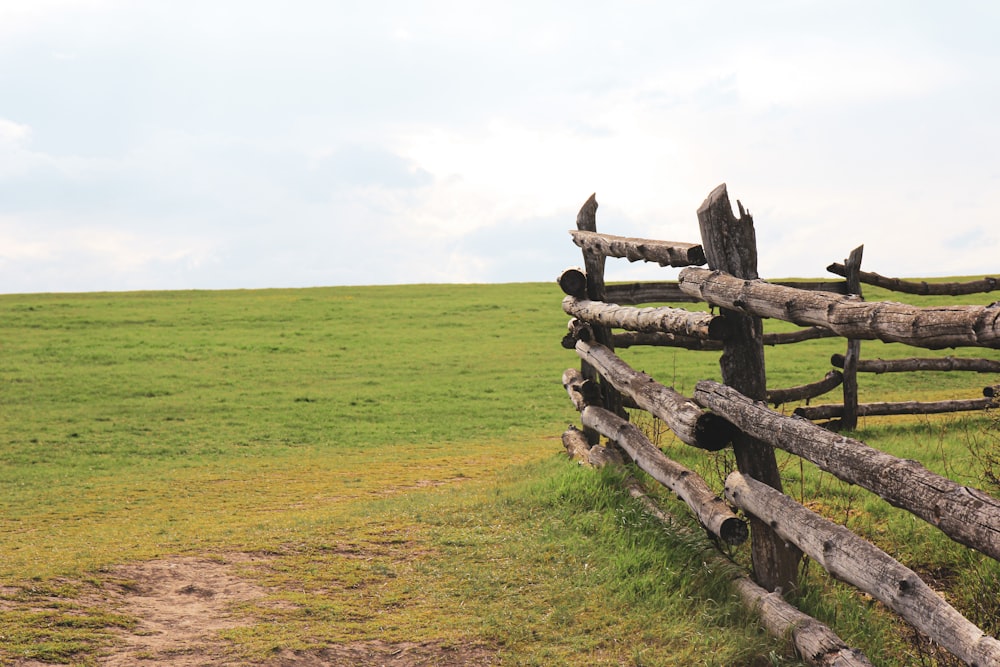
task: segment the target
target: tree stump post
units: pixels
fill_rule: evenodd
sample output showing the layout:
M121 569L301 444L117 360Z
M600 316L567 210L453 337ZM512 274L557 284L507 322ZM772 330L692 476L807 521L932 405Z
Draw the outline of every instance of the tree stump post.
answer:
M710 269L725 272L739 279L758 279L756 237L752 219L739 202L740 218L734 216L725 184L721 184L709 196L697 211L703 246ZM766 401L766 381L763 346L763 326L760 318L725 309L719 309L729 324L720 363L724 383L754 400ZM766 522L751 516L750 523L752 540L751 549L754 577L758 584L770 591L781 590L785 595L796 588L798 563L802 552L778 536ZM733 446L739 472L781 491L782 485L773 449L770 445L741 432L734 438Z
M584 247L583 254L587 283L587 298L592 301L604 301L606 295L604 275L605 267L605 257ZM598 382L602 394L604 408L625 419L628 414L624 411L621 394L608 382L601 378L595 369L584 362L581 367L584 377ZM576 222L578 231L596 232L596 213L598 206L596 194L592 194L580 209ZM612 334L610 326L592 325L595 341L613 350ZM600 435L588 428L587 435L592 444L597 444Z
M857 376L861 345L861 341L857 339L848 339L847 350L844 357L843 376L843 398L844 408L839 427L843 430L853 430L857 427L858 415L858 385ZM863 245L854 249L845 261L845 274L848 294L862 296L861 292L860 269L863 251Z

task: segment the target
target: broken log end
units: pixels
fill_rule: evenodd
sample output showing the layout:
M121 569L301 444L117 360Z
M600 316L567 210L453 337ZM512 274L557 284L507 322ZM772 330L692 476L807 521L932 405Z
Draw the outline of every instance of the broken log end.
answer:
M717 414L707 412L697 419L695 426L695 434L696 446L707 451L719 451L730 445L739 431L736 426Z
M719 532L719 537L727 544L735 546L742 544L749 538L749 530L746 522L738 517L730 517L725 520L720 527Z
M587 276L583 269L576 267L571 267L563 271L557 279L557 282L565 294L576 297L581 299L585 299L587 295Z

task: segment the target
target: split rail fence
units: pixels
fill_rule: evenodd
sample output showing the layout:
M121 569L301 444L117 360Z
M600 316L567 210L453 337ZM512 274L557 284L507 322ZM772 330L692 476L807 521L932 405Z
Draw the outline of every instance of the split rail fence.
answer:
M915 572L868 542L784 495L774 452L775 447L804 458L842 480L862 487L933 525L957 542L1000 561L1000 500L931 472L916 461L897 458L833 430L854 427L858 416L987 409L1000 395L996 374L980 399L934 403L858 404L857 373L926 370L961 370L1000 374L1000 361L993 359L860 360L860 340L892 341L927 349L966 347L1000 350L1000 301L987 306L918 307L887 301L866 302L861 296L861 282L913 293L954 295L995 290L999 279L944 285L899 281L860 271L862 247L828 270L846 277L846 281L778 283L761 280L757 273L757 251L753 219L738 201L739 218L733 213L725 183L714 190L697 211L702 244L628 238L596 233L596 199L592 196L580 210L572 239L583 251L584 268L566 269L557 280L565 293L562 309L572 317L563 345L576 350L582 365L563 374L563 384L580 415L583 430L571 426L562 436L568 451L596 463L614 462L624 455L683 500L707 531L729 545L750 541L753 579L741 578L736 587L745 604L757 610L771 633L790 637L801 658L815 665L868 665L868 660L822 624L792 607L781 594L796 587L799 558L805 553L832 574L884 603L917 629L971 666L1000 666L1000 642L977 627L933 591ZM720 350L722 383L703 379L689 398L628 365L613 350L634 345L665 345L697 350ZM818 382L783 390L767 390L762 347L832 336L847 338L847 352L830 360L835 369ZM670 459L630 422L625 408L644 410L664 422L683 443L712 452L732 446L738 468L725 479L724 500L698 474ZM604 270L607 256L682 268L677 282L605 285ZM787 416L766 406L817 397L843 385L843 403L804 407ZM761 318L776 318L801 326L796 332L764 335ZM708 302L719 314L668 306L638 308L639 303ZM649 504L638 485L630 484L630 492Z

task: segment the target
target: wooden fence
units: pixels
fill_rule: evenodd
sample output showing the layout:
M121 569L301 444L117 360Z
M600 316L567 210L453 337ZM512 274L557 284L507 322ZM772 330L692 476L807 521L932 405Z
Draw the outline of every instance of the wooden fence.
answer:
M584 267L565 270L557 280L566 294L562 309L572 317L563 345L578 352L582 368L566 370L562 382L580 415L583 430L572 427L562 436L568 451L597 463L614 462L623 454L686 502L702 525L722 541L733 545L751 539L752 578L736 582L742 600L761 614L765 626L776 635L790 636L802 659L816 665L867 665L865 656L847 646L827 627L792 608L780 594L797 586L798 561L805 553L837 578L850 583L896 611L905 620L969 665L1000 666L1000 641L986 634L930 589L917 574L876 547L785 496L773 449L790 452L847 482L861 486L938 528L952 539L1000 561L1000 501L979 490L961 485L930 471L916 461L899 459L831 429L856 426L856 416L985 409L1000 395L996 380L983 390L984 399L935 403L858 404L857 373L926 370L961 370L1000 374L1000 361L987 359L860 360L860 340L899 342L920 348L971 347L1000 349L1000 304L922 308L891 302L868 302L861 298L861 282L919 294L964 294L997 289L998 278L945 286L899 281L860 271L862 248L856 249L845 263L827 267L847 281L777 283L759 279L754 222L739 202L739 217L734 215L725 185L720 185L697 210L702 244L636 239L596 233L596 199L592 196L580 210L572 239L583 251ZM721 350L722 383L701 380L690 398L634 369L614 353L615 348L635 345L669 345L695 350ZM834 368L818 382L783 390L767 390L762 347L832 336L847 338L847 350L830 361ZM713 451L732 446L738 468L725 480L724 501L693 471L666 457L629 419L625 407L644 410L663 421L686 445ZM682 268L675 283L605 285L604 267L607 256ZM817 397L842 385L845 399L839 405L799 407L791 417L766 406ZM669 306L636 308L639 303L707 302L718 309L718 315ZM763 335L762 317L781 319L802 327L793 333ZM632 495L644 497L638 485L630 484ZM747 523L735 514L733 507L745 512ZM822 426L810 420L837 418ZM613 445L600 446L602 435Z

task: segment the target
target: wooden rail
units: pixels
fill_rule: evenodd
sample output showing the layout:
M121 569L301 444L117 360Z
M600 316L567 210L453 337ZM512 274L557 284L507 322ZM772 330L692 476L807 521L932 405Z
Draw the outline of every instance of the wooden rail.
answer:
M848 296L802 290L768 283L762 280L745 280L718 271L689 267L680 272L680 287L686 294L700 297L711 304L762 317L776 318L804 326L823 326L846 338L904 343L916 347L935 349L954 347L982 346L1000 349L1000 302L987 306L950 306L921 308L894 302L867 302Z
M918 295L931 295L956 296L990 292L1000 287L1000 278L987 276L980 280L959 283L955 282L943 283L935 283L923 281L909 281L896 278L888 278L872 272L859 272L861 282L897 292ZM829 272L846 276L847 270L844 264L838 263L832 263L826 268Z

